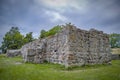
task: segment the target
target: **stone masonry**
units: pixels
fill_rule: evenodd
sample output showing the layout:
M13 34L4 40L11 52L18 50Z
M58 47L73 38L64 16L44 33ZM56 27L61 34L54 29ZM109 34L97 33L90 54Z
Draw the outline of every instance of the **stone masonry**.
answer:
M6 56L9 57L21 56L22 54L21 55L21 50L19 49L15 50L7 50Z
M94 29L88 30L90 31L82 30L77 28L73 25L67 24L67 25L62 27L64 28L58 33L52 36L46 37L48 38L40 39L36 40L25 45L21 48L21 52L24 60L26 62L38 63L42 63L45 61L52 63L56 63L64 65L67 67L72 66L79 66L91 64L98 64L109 63L111 60L111 56L109 43L109 39L108 35L100 31Z

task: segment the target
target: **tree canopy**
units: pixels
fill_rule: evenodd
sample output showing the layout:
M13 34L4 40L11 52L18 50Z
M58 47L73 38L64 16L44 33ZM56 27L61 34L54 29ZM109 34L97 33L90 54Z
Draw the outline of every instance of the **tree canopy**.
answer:
M27 34L26 35L25 37L21 34L18 27L11 27L11 29L7 32L3 38L3 40L1 48L3 53L5 53L7 49L19 49L25 44L29 42L33 41L32 32L31 32Z
M29 32L29 34L28 32L24 38L23 42L25 43L23 44L30 42L32 42L34 39L32 35L32 32Z
M3 52L6 52L7 49L19 49L23 44L22 39L23 41L24 36L20 34L22 33L19 32L19 28L17 27L13 27L10 29L11 30L7 32L3 38L3 40L1 48Z
M46 37L46 35L47 31L43 30L41 30L39 39L40 38L42 38Z
M111 33L109 37L110 39L110 44L112 48L120 48L120 34L114 33L112 35Z

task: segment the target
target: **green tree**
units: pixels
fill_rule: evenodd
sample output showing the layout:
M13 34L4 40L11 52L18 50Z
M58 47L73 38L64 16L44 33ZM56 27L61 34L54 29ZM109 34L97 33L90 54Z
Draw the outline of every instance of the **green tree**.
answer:
M42 38L46 37L46 33L48 33L44 30L41 30L40 35L39 39L40 38Z
M25 44L33 41L34 39L32 35L33 32L28 32L30 33L27 33L23 41L24 43Z
M120 48L120 34L114 33L112 35L111 33L109 37L110 39L110 44L112 48Z
M19 29L18 27L13 27L10 29L11 30L7 32L3 38L2 47L1 45L2 52L4 52L5 53L7 49L17 49L21 48L21 47L23 44L23 42L22 42L24 38L22 34L21 36L21 32L20 34Z

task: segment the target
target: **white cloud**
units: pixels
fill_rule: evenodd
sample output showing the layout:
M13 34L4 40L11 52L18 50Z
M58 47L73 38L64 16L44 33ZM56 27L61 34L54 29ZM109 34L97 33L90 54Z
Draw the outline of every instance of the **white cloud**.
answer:
M49 10L45 11L45 14L49 16L51 22L55 22L60 21L62 22L67 21L67 18L59 13L60 12L52 11L47 11Z
M87 5L88 1L86 0L35 0L36 6L38 6L40 9L42 7L43 12L44 10L43 14L45 11L45 16L48 16L48 19L52 22L56 22L61 21L59 22L64 22L68 21L68 18L64 15L67 13L77 13L75 12L85 13L87 9ZM36 12L38 12L37 10Z
M36 3L40 5L42 4L44 7L49 8L53 10L57 10L57 11L62 13L65 12L76 10L80 10L78 11L83 12L87 9L87 5L88 1L86 0L35 0Z
M67 5L68 0L42 0L42 3L51 7L63 7Z

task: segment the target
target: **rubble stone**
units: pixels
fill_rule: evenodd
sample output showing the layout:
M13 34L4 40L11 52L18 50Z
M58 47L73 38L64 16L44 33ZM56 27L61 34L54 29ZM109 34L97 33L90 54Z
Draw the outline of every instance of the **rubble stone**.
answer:
M69 25L64 26L62 30L58 33L54 35L43 39L39 39L29 43L25 45L21 48L21 52L24 60L26 62L38 63L42 63L45 61L47 61L51 63L56 63L64 65L67 67L72 66L80 66L90 64L96 64L109 63L111 60L111 56L109 43L109 39L108 35L102 32L103 31L97 31L99 30L92 29L88 31L79 29L72 25L71 25L67 24Z
M19 49L17 50L7 50L7 54L6 52L7 57L10 57L21 56L21 50Z

